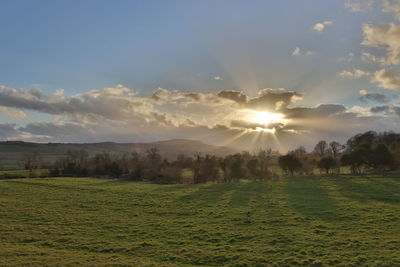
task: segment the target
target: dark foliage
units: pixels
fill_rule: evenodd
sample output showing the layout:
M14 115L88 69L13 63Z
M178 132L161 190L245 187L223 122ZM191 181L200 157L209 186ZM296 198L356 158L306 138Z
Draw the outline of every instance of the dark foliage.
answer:
M312 153L308 153L304 147L300 147L282 156L276 151L270 150L261 150L255 154L244 152L221 157L197 154L193 158L180 155L174 160L168 160L162 157L156 148L150 148L143 153L121 154L115 155L105 152L90 156L86 151L69 151L67 156L54 162L50 170L50 176L91 176L109 178L117 178L135 181L149 181L157 183L200 183L215 182L222 183L233 182L245 179L254 181L274 178L278 175L271 170L278 166L288 175L300 174L311 175L317 167L326 173L340 173L340 166L348 166L353 174L360 174L370 172L381 172L398 168L400 161L400 134L392 133L378 133L370 131L363 134L359 134L350 138L344 146L335 140L328 144L325 140L318 142ZM27 166L30 159L40 158L32 155L26 158Z
M327 175L330 171L338 165L337 161L331 156L327 156L329 157L324 157L319 160L318 164L318 168L325 171Z
M293 175L295 172L300 170L302 166L301 162L293 155L291 154L287 154L289 155L280 156L278 161L281 168L287 173L291 175Z

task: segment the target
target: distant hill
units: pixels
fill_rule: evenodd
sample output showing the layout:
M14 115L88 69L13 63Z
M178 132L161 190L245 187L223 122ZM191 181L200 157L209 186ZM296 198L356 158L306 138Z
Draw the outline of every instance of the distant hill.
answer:
M158 148L161 155L169 159L175 159L179 154L183 154L187 156L192 156L196 153L217 155L221 156L237 152L235 149L227 147L209 145L199 141L183 139L175 139L171 140L146 143L116 143L112 142L90 143L35 143L19 141L8 141L0 142L0 167L4 169L11 168L18 168L20 163L21 156L27 152L36 151L41 154L45 161L52 161L58 158L65 156L69 150L84 150L92 154L104 152L108 152L112 154L122 154L131 153L135 151L144 153L147 149L155 147Z

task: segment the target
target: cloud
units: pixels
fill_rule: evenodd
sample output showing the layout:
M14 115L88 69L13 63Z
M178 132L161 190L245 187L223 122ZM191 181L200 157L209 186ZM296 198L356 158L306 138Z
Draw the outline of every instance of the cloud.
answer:
M275 110L280 111L288 106L293 103L301 99L302 99L302 95L296 92L292 91L288 91L276 90L268 88L259 91L258 96L253 98L249 99L246 105L247 108L261 110L266 110L273 111Z
M375 6L377 7L378 5L374 5L379 3L379 7L380 7L382 12L391 14L393 15L395 19L400 20L400 0L349 0L345 2L345 7L349 9L352 12L356 12L371 11L373 10Z
M382 105L384 106L379 106L373 107L369 110L373 113L383 113L387 115L393 115L400 116L400 106L392 105Z
M219 97L231 100L240 104L244 104L248 102L248 96L239 91L221 91L216 95Z
M343 114L346 110L346 106L339 104L321 104L314 108L303 107L299 107L285 110L285 113L288 118L306 118L327 117L333 115Z
M276 89L267 88L259 91L257 95L249 95L239 91L222 91L215 93L183 92L158 88L148 96L141 96L131 89L119 85L114 87L88 91L68 97L60 90L52 94L46 94L39 90L0 87L0 107L23 113L33 111L49 115L51 119L32 122L25 125L11 124L0 124L0 139L15 140L65 142L93 142L106 141L129 142L143 142L176 138L189 138L213 144L226 145L249 150L259 148L260 144L267 144L283 151L300 144L311 145L318 139L327 137L344 138L365 129L383 129L385 125L393 126L392 119L393 113L377 113L373 116L364 111L338 104L321 104L314 107L302 107L296 106L304 96L299 93L280 88ZM268 122L264 125L253 122L250 116L256 111L262 111L281 114L285 120Z
M393 65L400 64L400 26L396 24L392 23L388 23L380 25L368 24L364 24L362 28L363 34L363 38L362 45L375 48L386 51L386 57L377 57L368 53L363 54L365 58L373 61L374 62L379 62L383 65Z
M39 135L35 135L29 132L24 131L17 126L16 124L4 123L0 123L0 140L16 140L37 141L49 141L50 139L46 136Z
M367 10L371 10L374 3L374 0L350 0L345 2L345 7L349 9L352 12L362 12Z
M314 52L312 51L305 51L307 52L300 51L302 50L298 47L297 47L293 50L292 55L295 56L310 56L314 54Z
M400 73L398 73L392 70L382 69L380 70L375 72L372 82L376 83L382 88L392 90L400 90Z
M21 137L21 133L17 130L15 128L16 125L14 124L8 124L0 123L0 138L4 140L9 140L9 138L19 138Z
M24 112L20 110L12 108L8 108L3 106L0 106L0 114L2 114L10 117L16 119L25 119L27 118L27 114Z
M353 59L355 55L353 54L355 53L350 52L344 57L340 57L339 56L338 61L345 62L351 62Z
M281 88L277 89L266 88L259 91L258 96L254 97L250 97L239 91L222 91L216 94L217 96L222 98L231 100L239 104L244 108L252 109L256 110L273 111L280 110L297 101L301 99L302 95L296 92L291 91L287 91Z
M400 20L400 1L398 0L383 0L383 12L388 13L392 13L397 20Z
M223 80L221 76L214 76L213 79L217 81Z
M331 25L334 23L331 21L326 21L318 23L317 23L313 26L313 30L321 33L322 32L324 31L325 27L326 26Z
M302 54L300 52L300 48L298 47L296 47L292 53L293 56L299 56Z
M338 72L338 76L342 77L343 78L347 78L352 79L359 78L365 76L369 76L370 74L371 73L358 69L354 69L351 71L347 71L345 70L339 73Z
M361 90L359 91L360 95L359 100L364 103L373 102L381 103L385 103L389 102L389 100L387 96L383 94L377 93L367 93L369 92L365 90Z
M243 120L232 120L230 126L231 124L231 127L243 128L246 129L252 129L254 130L258 128L262 128L266 126L265 125L258 123L251 122Z
M385 63L385 58L383 58L373 55L372 54L367 52L363 52L361 57L362 61L370 63L377 63L381 65L384 65Z

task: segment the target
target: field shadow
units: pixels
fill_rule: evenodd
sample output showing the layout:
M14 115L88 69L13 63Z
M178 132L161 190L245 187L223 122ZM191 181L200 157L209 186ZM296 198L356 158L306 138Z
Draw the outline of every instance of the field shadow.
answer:
M210 184L202 185L196 190L179 198L180 201L187 202L194 202L200 206L217 204L224 196L226 194L231 191L238 190L242 184L239 183L229 183L225 184Z
M165 193L179 191L195 188L195 187L199 185L191 184L171 184L173 185L167 184L169 185L160 185L160 186L155 188L152 192L159 193Z
M63 184L57 184L38 182L33 182L29 180L23 179L16 179L14 180L10 179L10 180L3 181L11 184L15 184L23 186L29 186L33 188L36 187L38 187L50 189L66 189L68 190L74 189L78 188L75 186L71 186ZM41 179L47 179L45 178L38 178Z
M82 184L83 186L94 187L103 187L103 186L107 187L111 187L123 185L127 185L136 183L137 184L141 183L144 184L144 182L133 181L118 179L98 178L94 178L92 179L97 179L96 183L91 182Z
M340 193L344 196L351 199L361 202L376 201L385 203L398 204L400 203L400 186L397 182L393 182L389 179L383 178L363 178L362 180L349 177L342 177L334 180L335 185L340 189Z
M231 196L230 204L234 206L244 206L248 205L251 200L256 199L264 193L266 189L266 184L262 182L246 182L248 183L243 183L238 186L233 192Z
M388 173L390 174L385 174L384 176L385 180L386 180L390 181L399 186L400 186L400 173Z
M298 212L307 217L314 217L324 221L336 221L344 219L340 211L336 201L329 196L328 191L324 188L319 179L300 178L290 178L286 179L285 187L285 191L287 195L290 206Z

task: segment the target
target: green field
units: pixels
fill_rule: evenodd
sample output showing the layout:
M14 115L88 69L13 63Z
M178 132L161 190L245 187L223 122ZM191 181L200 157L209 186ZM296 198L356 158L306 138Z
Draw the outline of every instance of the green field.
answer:
M15 170L0 170L0 179L5 178L20 178L29 177L30 175L30 171L28 170L22 169L19 169ZM36 169L34 170L33 170L32 174L34 177L41 176L46 176L49 174L49 170L47 169Z
M362 177L314 178L310 177L284 178L277 181L224 184L184 185L161 185L86 178L60 178L0 180L0 266L7 266L187 266L349 266L400 266L400 178L395 175L383 177L376 176Z

